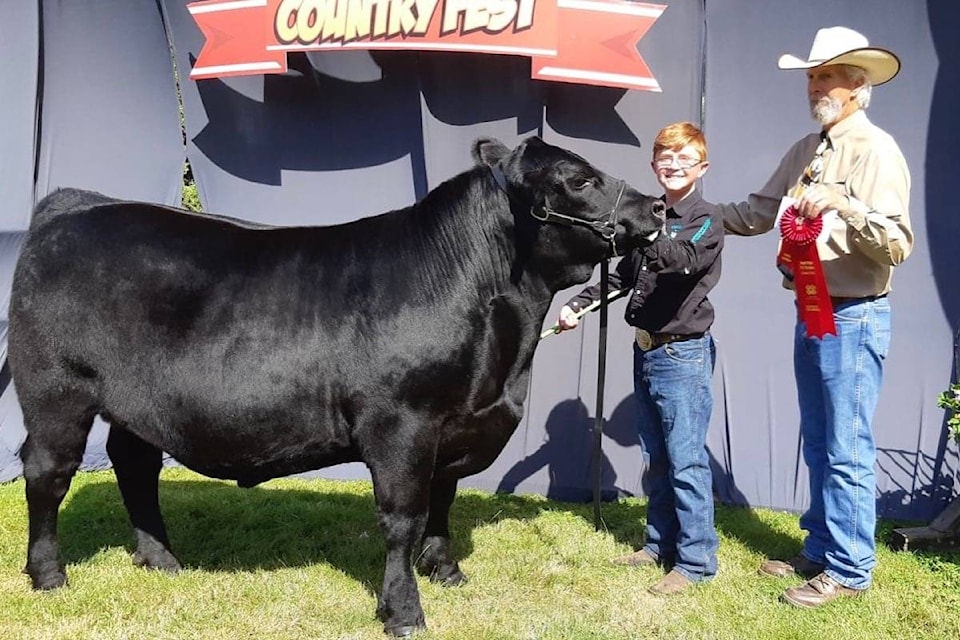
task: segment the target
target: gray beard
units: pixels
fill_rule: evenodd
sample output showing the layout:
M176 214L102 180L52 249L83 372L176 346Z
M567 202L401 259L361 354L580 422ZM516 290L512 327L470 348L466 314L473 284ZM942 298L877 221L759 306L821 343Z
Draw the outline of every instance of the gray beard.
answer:
M827 96L824 97L815 102L811 101L810 106L811 117L823 126L832 124L838 120L842 111L842 106L839 100Z

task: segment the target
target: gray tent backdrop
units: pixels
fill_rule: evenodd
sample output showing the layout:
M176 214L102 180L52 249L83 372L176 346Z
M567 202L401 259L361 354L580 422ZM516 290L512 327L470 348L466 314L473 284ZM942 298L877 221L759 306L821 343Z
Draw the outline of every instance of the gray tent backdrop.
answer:
M513 145L531 133L572 149L648 193L658 192L649 164L651 139L663 125L680 120L702 121L709 140L711 165L702 190L713 201L740 200L763 183L791 142L815 128L807 113L803 72L778 72L775 59L784 52L806 55L817 27L842 24L859 29L876 44L896 51L904 62L901 76L876 90L869 116L898 139L913 173L911 212L918 243L912 257L897 270L894 282L894 338L875 429L879 446L877 505L882 516L928 521L957 493L958 448L946 439L943 413L935 398L951 382L954 334L960 324L960 290L949 255L960 234L960 218L948 189L960 172L956 145L958 90L947 78L960 58L960 4L941 1L873 0L867 13L856 0L760 3L743 0L660 1L668 7L637 47L662 87L660 93L531 81L526 58L469 54L358 51L291 54L288 74L195 82L184 79L203 42L182 0L132 0L116 4L93 0L0 2L0 55L11 64L1 65L0 197L0 355L5 361L7 304L13 267L33 202L60 186L87 187L118 196L177 205L183 161L188 157L206 210L271 224L336 224L407 205L470 164L469 144L475 137L493 135ZM715 409L709 437L717 494L724 502L801 511L808 501L792 375L793 304L773 265L776 237L729 238L723 276L714 296L720 360L715 378ZM485 489L537 493L568 501L589 498L590 431L595 403L598 321L591 317L580 331L546 339L537 354L524 420L492 467L461 484ZM602 482L606 495L642 494L642 469L631 394L631 333L621 320L622 303L611 308ZM18 477L22 419L8 375L0 375L0 481ZM98 422L88 445L84 469L110 465L103 448L107 426ZM327 478L369 477L363 465L351 464L318 471ZM174 65L180 71L186 140L180 132ZM554 314L572 290L554 300Z

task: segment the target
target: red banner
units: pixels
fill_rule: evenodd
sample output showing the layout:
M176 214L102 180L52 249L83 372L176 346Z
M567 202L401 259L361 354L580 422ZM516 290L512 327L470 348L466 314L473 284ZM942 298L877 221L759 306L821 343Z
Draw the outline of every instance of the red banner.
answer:
M778 257L778 265L792 275L797 297L799 317L805 324L808 337L823 337L828 334L837 335L831 300L823 272L816 244L816 240L823 227L823 221L821 217L809 219L799 215L795 206L791 205L784 210L780 218L781 247Z
M667 7L660 5L618 0L210 0L187 5L206 40L190 74L191 79L286 72L286 52L356 49L456 51L532 57L531 76L537 79L657 91L661 89L635 48L637 43Z

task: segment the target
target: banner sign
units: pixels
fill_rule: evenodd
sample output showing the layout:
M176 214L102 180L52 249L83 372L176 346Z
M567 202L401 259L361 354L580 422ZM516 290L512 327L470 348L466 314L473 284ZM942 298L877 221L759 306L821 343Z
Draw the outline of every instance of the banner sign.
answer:
M531 58L531 77L536 79L657 91L661 88L637 51L636 44L667 7L625 0L209 0L186 5L206 39L189 76L193 79L286 72L286 52L360 49L446 51L527 56Z

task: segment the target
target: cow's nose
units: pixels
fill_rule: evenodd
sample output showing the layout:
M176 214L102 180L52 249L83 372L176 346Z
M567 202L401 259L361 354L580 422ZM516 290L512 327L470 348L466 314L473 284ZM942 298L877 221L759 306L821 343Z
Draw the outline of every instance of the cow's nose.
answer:
M652 210L654 214L661 222L665 221L665 215L666 207L664 202L659 200L655 200L652 205Z

